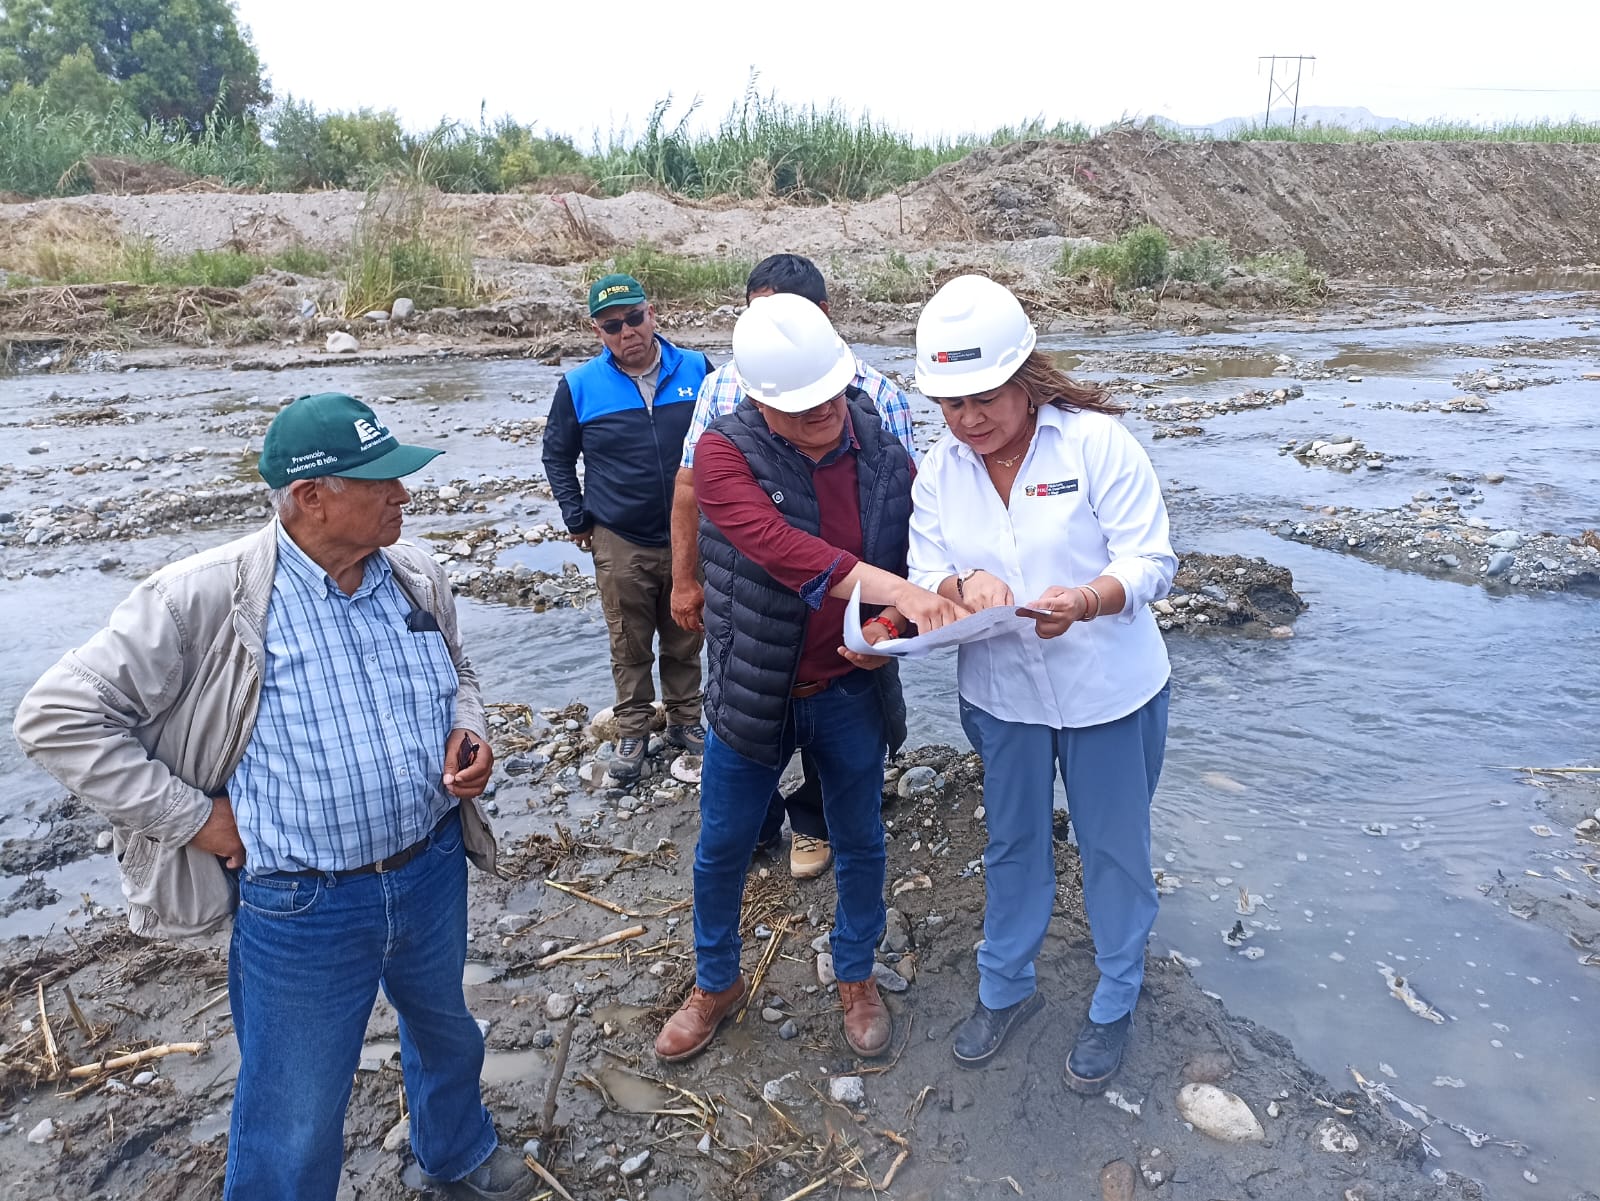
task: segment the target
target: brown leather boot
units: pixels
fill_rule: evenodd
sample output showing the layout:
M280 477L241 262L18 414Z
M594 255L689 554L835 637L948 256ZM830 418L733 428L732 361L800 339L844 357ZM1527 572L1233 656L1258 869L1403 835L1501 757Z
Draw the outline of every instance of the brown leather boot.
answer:
M847 1042L859 1056L874 1057L883 1054L890 1046L892 1031L892 1019L879 994L876 981L870 978L857 982L839 982L838 989L844 1012L843 1024Z
M746 991L746 980L741 976L734 986L719 992L710 992L694 987L682 1006L666 1022L656 1040L655 1049L659 1061L665 1063L681 1062L698 1054L710 1044L721 1022L733 1012L744 998Z

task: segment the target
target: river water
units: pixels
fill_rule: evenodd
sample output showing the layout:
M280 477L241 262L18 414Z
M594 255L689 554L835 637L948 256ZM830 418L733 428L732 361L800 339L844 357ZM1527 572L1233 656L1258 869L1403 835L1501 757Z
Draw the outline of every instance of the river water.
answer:
M1294 379L1270 374L1281 355L1333 369L1284 406L1208 419L1203 437L1151 441L1152 423L1129 416L1167 486L1177 549L1262 556L1289 567L1309 606L1289 642L1173 635L1172 729L1155 818L1156 865L1182 886L1165 899L1153 950L1189 957L1197 979L1236 1012L1284 1034L1337 1091L1353 1088L1350 1067L1451 1122L1528 1145L1525 1157L1434 1128L1443 1164L1485 1180L1493 1196L1566 1196L1600 1186L1600 977L1555 929L1520 919L1479 891L1498 875L1550 874L1573 842L1565 827L1541 839L1537 794L1506 767L1593 761L1600 696L1600 612L1591 598L1558 594L1504 594L1391 569L1275 537L1267 526L1323 504L1388 507L1445 484L1446 473L1504 473L1475 512L1498 527L1571 533L1600 525L1600 383L1579 378L1600 366L1600 327L1540 314L1532 297L1526 319L1381 330L1052 337L1065 365L1111 356L1162 356L1149 372L1106 372L1161 382L1166 395L1216 399ZM66 474L83 459L204 449L191 464L151 464L152 483L248 475L243 452L282 397L335 388L366 397L403 437L448 447L422 480L539 475L538 448L476 435L489 422L543 415L560 371L528 363L445 360L258 373L184 369L0 379L0 512L149 486L120 473ZM0 707L8 719L22 690L64 649L89 634L134 581L164 561L228 536L216 527L122 543L0 548ZM610 702L604 626L596 609L529 612L463 601L465 628L489 698L548 705ZM905 671L917 738L961 744L950 656ZM0 936L61 924L82 891L110 904L118 894L105 856L49 874L67 902L0 921ZM1373 405L1449 399L1459 374L1483 368L1556 382L1493 396L1487 414L1412 413ZM1392 459L1383 470L1344 474L1278 455L1284 441L1348 431ZM24 814L59 792L0 739L0 769L8 783L0 836L37 833ZM119 398L134 425L28 428L29 424ZM1242 887L1262 900L1249 958L1224 943ZM1436 1026L1390 996L1380 965L1404 977L1449 1020ZM483 519L552 520L553 506L528 492L497 502ZM882 368L909 374L907 349L864 345L858 352ZM543 570L582 557L560 544L533 549ZM1180 359L1205 368L1179 380L1158 374ZM937 414L922 406L923 444L937 434ZM445 528L444 519L415 519L412 533Z

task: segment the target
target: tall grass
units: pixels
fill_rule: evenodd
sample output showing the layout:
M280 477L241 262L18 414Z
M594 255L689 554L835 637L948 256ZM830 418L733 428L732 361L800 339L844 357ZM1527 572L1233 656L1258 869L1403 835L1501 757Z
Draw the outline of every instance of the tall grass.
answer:
M671 95L655 105L637 137L626 126L581 152L570 139L503 116L492 122L481 111L476 125L446 120L420 133L406 130L392 111L322 112L289 96L258 120L233 120L216 113L196 135L181 124L147 121L119 106L104 114L58 111L34 91L0 97L0 190L41 197L82 191L93 183L85 161L100 155L161 164L237 187L295 190L335 187L367 189L395 178L457 192L496 192L549 187L617 193L647 186L690 197L771 197L798 203L869 199L890 192L975 149L1034 139L1084 141L1113 129L1139 128L1151 135L1176 141L1214 140L1155 122L1098 127L1037 117L989 131L925 139L841 104L793 105L758 91L753 75L745 95L711 128L696 127L697 102L675 111ZM1374 131L1331 126L1247 125L1223 141L1370 142L1394 141L1600 142L1600 123L1571 120L1509 123L1484 127L1446 121Z
M679 255L660 250L647 243L640 243L619 253L610 261L591 263L585 274L585 285L613 271L626 273L639 280L651 301L690 301L701 303L742 301L746 280L753 264L744 259L702 258Z
M614 134L607 148L595 147L596 174L605 190L615 193L651 185L685 196L771 196L799 202L870 198L928 174L934 167L965 155L971 143L946 139L918 143L910 135L863 114L856 118L836 102L823 107L790 105L751 91L712 130L698 131L689 128L697 106L692 104L670 125L671 97L657 104L637 141Z
M1439 142L1564 143L1600 143L1600 122L1586 122L1573 118L1566 121L1511 122L1492 126L1479 126L1466 123L1440 121L1376 130L1317 124L1290 126L1277 124L1264 126L1254 124L1240 128L1222 140L1243 141L1283 141L1315 143ZM1176 135L1194 140L1214 140L1203 136Z
M388 198L371 193L342 267L345 316L357 316L373 310L387 310L398 297L410 298L418 309L446 306L469 306L482 299L486 291L474 271L471 234L465 226L429 222L422 190L414 188Z
M55 111L37 95L0 98L0 189L34 197L80 193L91 183L85 160L94 157L115 157L168 166L193 175L214 177L231 186L258 187L272 180L270 152L253 125L214 114L196 135L180 122L146 121L118 105L105 114Z

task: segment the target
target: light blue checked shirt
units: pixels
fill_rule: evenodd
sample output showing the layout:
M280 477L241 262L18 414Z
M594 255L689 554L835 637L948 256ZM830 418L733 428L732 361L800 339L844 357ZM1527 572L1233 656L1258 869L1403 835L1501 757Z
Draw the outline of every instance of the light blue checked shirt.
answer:
M735 410L743 397L733 362L729 362L705 378L701 386L684 444L681 466L686 469L693 467L694 448L700 437L714 420ZM903 443L915 463L917 458L909 402L899 388L874 368L858 359L856 375L851 382L870 399L889 431Z
M279 528L277 566L267 614L264 671L258 716L247 747L227 787L252 874L286 870L348 870L390 856L421 840L456 802L443 790L444 748L453 723L458 680L444 637L437 631L411 632L406 621L413 608L381 553L368 557L361 586L350 597Z

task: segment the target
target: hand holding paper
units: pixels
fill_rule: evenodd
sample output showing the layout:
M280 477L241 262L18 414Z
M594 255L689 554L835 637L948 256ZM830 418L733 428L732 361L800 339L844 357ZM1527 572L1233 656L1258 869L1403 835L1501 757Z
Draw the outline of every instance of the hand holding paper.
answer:
M993 637L1003 633L1035 631L1035 618L1049 615L1046 611L1004 607L988 608L932 631L910 638L894 638L870 644L861 634L860 589L857 585L848 601L843 628L845 647L857 653L907 658L920 657L940 648Z

